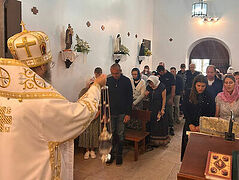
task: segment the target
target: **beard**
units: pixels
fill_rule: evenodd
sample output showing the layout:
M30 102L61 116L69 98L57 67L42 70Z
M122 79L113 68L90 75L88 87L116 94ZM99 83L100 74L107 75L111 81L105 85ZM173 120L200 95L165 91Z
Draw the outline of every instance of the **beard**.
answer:
M47 83L51 84L51 73L50 66L48 63L46 71L43 76L45 76L43 78Z
M51 84L51 70L49 62L46 66L45 64L46 68L46 69L43 75L41 75L37 72L39 72L39 65L38 67L30 68L31 69L43 79L48 83Z

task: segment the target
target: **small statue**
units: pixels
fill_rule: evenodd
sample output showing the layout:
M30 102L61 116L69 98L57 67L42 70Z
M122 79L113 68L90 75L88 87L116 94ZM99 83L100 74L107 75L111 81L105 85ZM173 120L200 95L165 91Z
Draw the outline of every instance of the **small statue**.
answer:
M114 54L119 54L120 53L121 39L120 34L118 34L115 40L114 47Z
M139 56L145 56L145 45L143 41L141 44L141 45L139 53Z
M66 47L65 49L71 49L72 42L72 38L74 31L73 33L73 29L69 23L68 26L68 27L66 31L66 35L65 39Z

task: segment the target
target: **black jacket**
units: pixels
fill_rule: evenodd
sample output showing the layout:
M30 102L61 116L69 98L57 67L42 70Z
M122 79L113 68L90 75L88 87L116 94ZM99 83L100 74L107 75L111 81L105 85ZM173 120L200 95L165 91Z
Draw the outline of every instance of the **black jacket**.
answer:
M112 76L107 78L107 85L109 88L109 94L110 106L111 114L113 115L117 115L122 114L131 115L133 99L133 93L131 84L130 79L123 75L122 74L118 80L117 80L112 77Z
M216 77L215 78L215 79L211 86L210 87L208 84L206 89L209 94L210 94L212 99L213 99L214 107L213 112L215 116L216 106L215 99L218 93L221 92L222 92L223 84L222 80L221 80Z
M183 93L183 81L182 77L177 74L176 77L176 86L175 95L182 95Z
M196 126L199 126L199 120L200 116L206 116L211 117L215 115L213 110L215 105L212 98L211 97L207 91L206 91L203 93L198 95L198 104L193 104L189 99L190 91L187 91L185 95L184 102L184 110L185 124L188 130L189 130L189 125L192 124Z
M165 71L167 72L163 75L160 75L160 78L159 78L161 82L165 85L166 91L166 95L170 95L171 93L172 86L175 86L176 82L175 78L174 78L173 74L168 71Z
M193 81L196 76L200 74L200 72L196 71L195 71L193 75L192 72L189 70L187 70L186 73L186 78L185 87L185 91L189 90L190 89L191 89Z
M182 78L183 82L183 90L185 88L186 76L186 71L183 73L181 69L180 71L178 71L177 75L178 75Z
M222 80L221 80L216 77L215 78L215 79L211 86L207 85L207 89L206 89L210 95L211 95L213 99L215 99L218 93L221 92L222 92L223 84Z
M181 161L183 160L184 154L187 144L188 140L188 136L186 135L186 131L190 131L189 125L192 124L195 126L199 126L199 122L200 116L207 116L209 117L214 116L213 111L214 105L213 100L207 91L205 91L202 94L198 95L198 104L193 104L193 103L189 101L190 90L189 90L185 92L185 97L183 102L184 110L185 123L184 125L182 138L181 153Z

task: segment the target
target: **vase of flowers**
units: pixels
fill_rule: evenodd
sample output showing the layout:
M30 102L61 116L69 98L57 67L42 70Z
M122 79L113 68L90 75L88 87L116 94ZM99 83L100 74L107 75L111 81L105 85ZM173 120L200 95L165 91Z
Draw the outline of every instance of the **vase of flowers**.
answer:
M126 46L122 45L120 45L120 50L119 54L124 54L130 56L129 53L130 52L128 48Z
M78 52L87 53L88 54L90 50L90 46L89 46L88 42L87 42L82 39L81 40L77 34L76 35L76 40L77 42L75 46L74 45L74 50Z
M121 51L116 52L113 54L113 58L116 63L119 63L119 61L126 61L127 59L127 55L130 56L129 53L130 52L128 48L126 46L122 45L120 45L119 50Z
M141 46L142 48L141 47L140 52L138 58L139 64L141 64L144 59L145 61L146 57L148 57L152 55L152 53L149 49L144 47L145 46Z

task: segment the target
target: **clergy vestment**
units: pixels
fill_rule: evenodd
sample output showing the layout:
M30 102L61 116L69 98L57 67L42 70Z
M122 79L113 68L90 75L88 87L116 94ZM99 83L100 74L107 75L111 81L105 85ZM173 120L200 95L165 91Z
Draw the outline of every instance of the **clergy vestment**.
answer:
M85 95L76 103L72 103L67 100L51 86L25 65L18 61L13 59L0 59L0 160L0 180L68 180L73 176L65 171L70 162L67 162L67 151L69 151L67 144L63 145L63 143L76 137L86 129L93 119L98 109L98 104L100 97L100 86L97 84L92 85Z

